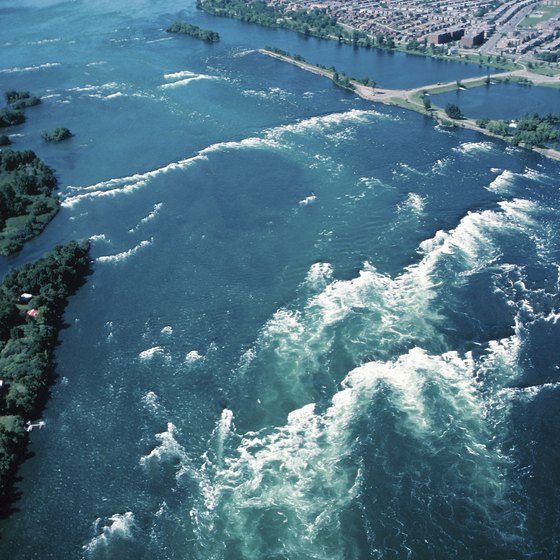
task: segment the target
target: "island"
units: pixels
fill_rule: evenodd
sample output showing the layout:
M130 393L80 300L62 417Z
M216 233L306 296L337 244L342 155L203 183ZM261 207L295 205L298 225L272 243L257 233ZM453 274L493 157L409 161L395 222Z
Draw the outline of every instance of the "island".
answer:
M204 29L188 23L179 21L175 21L171 26L167 28L166 32L171 33L187 35L209 43L215 43L219 42L220 38L218 33L214 31Z
M21 124L25 121L24 109L41 103L41 99L38 97L33 95L28 91L22 91L10 90L5 93L6 100L9 107L0 110L0 128L10 127Z
M59 200L50 195L57 186L57 180L52 169L39 159L34 152L29 150L15 151L3 148L0 152L0 255L7 256L19 251L25 242L40 233L52 219L59 209Z
M72 242L63 246L57 246L53 251L34 263L28 264L8 274L0 286L0 494L1 514L9 513L8 509L14 498L12 492L18 465L24 460L30 431L35 427L42 427L44 423L36 422L49 396L49 388L54 379L54 351L68 298L84 283L86 275L90 273L89 242L80 243Z
M5 93L7 102L13 110L19 111L29 107L35 106L41 103L40 97L33 95L28 91L22 91L10 90Z
M13 126L21 124L25 121L25 117L23 112L19 110L3 109L0 112L0 128L4 128Z
M46 131L42 132L41 136L45 141L50 142L60 142L68 139L73 136L72 132L68 128L62 127L58 127L49 132Z

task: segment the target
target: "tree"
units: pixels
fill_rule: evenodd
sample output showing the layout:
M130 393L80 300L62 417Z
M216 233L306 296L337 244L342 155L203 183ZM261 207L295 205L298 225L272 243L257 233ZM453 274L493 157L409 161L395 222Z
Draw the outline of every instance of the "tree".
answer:
M45 141L54 142L59 142L71 138L73 135L69 129L63 127L59 127L50 132L45 132L47 131L42 132L41 136Z
M463 119L464 117L461 110L460 109L457 105L449 103L450 104L447 104L445 108L445 112L450 118L455 119Z
M431 99L427 96L426 95L422 97L424 108L429 111L430 109L431 111Z

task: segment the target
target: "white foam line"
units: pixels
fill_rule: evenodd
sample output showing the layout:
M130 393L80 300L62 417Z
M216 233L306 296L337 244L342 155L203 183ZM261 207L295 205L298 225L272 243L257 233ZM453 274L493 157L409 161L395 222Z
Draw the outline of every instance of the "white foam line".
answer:
M22 72L37 71L37 70L49 68L61 66L61 63L55 62L57 63L47 63L33 66L25 67L15 67L7 69L0 69L0 73L15 73Z
M139 250L152 244L153 242L153 238L149 240L144 240L134 247L126 251L113 255L101 256L96 259L99 262L111 262L109 263L119 262L125 260L131 256L135 255Z
M292 124L284 125L264 131L262 137L251 137L236 141L230 141L215 143L201 150L195 155L147 172L102 181L92 185L83 187L68 186L67 191L80 193L68 196L62 201L62 206L71 207L78 202L85 199L103 196L111 196L128 192L144 186L152 179L162 174L184 169L198 161L206 161L209 154L227 150L265 148L277 148L282 147L282 138L284 134L303 134L313 130L325 133L329 131L331 127L339 125L346 121L355 122L365 122L373 116L385 116L373 110L352 110L344 113L337 113L309 118Z
M185 85L193 81L204 80L204 79L211 80L216 80L220 78L208 75L193 75L193 76L186 78L170 83L163 84L159 86L162 89L166 89L178 87Z
M189 77L193 77L197 75L194 72L186 70L182 71L179 71L171 73L164 74L164 79L169 80L176 80Z

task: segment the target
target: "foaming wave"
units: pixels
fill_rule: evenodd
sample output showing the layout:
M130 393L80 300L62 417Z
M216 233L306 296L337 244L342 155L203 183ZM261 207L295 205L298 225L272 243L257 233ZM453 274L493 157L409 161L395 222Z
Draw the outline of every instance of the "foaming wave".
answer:
M457 147L453 148L453 151L464 154L477 154L481 152L489 152L493 150L494 146L491 142L486 141L482 142L466 142Z
M307 274L305 282L312 287L315 288L319 287L324 288L328 282L332 280L333 269L331 263L317 262L312 265L309 270Z
M51 68L57 67L61 66L61 63L56 62L52 63L46 63L33 66L23 67L14 67L12 68L0 69L0 73L8 74L15 73L19 73L36 71Z
M277 87L270 87L266 90L246 90L242 91L242 95L250 97L254 97L266 100L268 101L273 100L286 100L291 94L285 90Z
M514 183L515 175L514 173L508 170L504 170L488 185L487 190L501 194L507 194L510 190Z
M443 174L443 173L451 162L450 158L444 157L446 158L441 158L439 159L432 165L431 172L435 174Z
M362 499L375 507L374 529L368 534L380 558L385 547L385 534L393 533L396 555L405 557L426 535L415 527L420 516L427 516L431 533L451 546L460 546L447 531L469 532L497 546L521 546L524 531L522 515L510 495L517 483L507 475L513 461L501 450L512 391L507 386L520 377L528 322L547 316L537 302L544 297L557 310L557 295L527 288L521 267L500 262L502 234L511 233L530 237L538 226L538 206L523 199L502 202L497 209L468 213L452 231L440 231L420 245L421 260L394 278L380 273L367 262L355 279L332 281L329 266L317 262L308 275L329 277L321 292L305 299L297 309L278 309L265 325L254 347L244 353L238 367L245 375L254 368L263 378L259 400L265 417L262 430L236 434L232 413L225 408L213 433L209 451L196 477L201 495L190 514L206 557L219 557L225 546L232 545L243 559L275 556L337 560L349 557L341 526L349 511ZM453 289L481 270L494 272L494 284L513 311L513 335L499 340L490 340L475 352L449 351L445 331L448 326L439 311ZM316 399L317 374L331 366L328 356L344 354L345 346L357 367L350 369L328 403ZM364 457L360 452L366 438L375 452ZM445 502L446 514L435 510L432 501ZM366 481L366 469L375 482ZM523 390L527 395L543 389ZM391 462L397 455L403 463Z
M232 58L242 58L250 54L257 52L259 52L254 49L241 48L237 50L236 50L231 53Z
M133 531L136 525L133 512L127 512L123 514L115 514L107 519L108 523L101 528L101 533L93 538L88 544L83 547L84 552L87 557L95 557L98 553L107 554L108 550L112 543L118 540L131 540L133 537ZM96 522L96 531L102 520L100 517Z
M499 209L468 213L452 231L437 231L434 237L421 243L419 249L421 259L395 277L381 273L367 261L356 277L349 280L331 280L330 270L316 264L308 276L308 286L319 280L319 294L309 296L297 309L281 308L268 320L252 348L251 359L240 362L239 374L245 376L257 375L260 370L278 372L266 377L261 398L265 413L274 418L295 403L302 404L316 397L317 385L327 382L325 374L331 364L333 353L340 359L346 357L355 363L373 358L384 361L404 353L413 346L420 346L436 354L449 349L445 326L449 321L440 310L456 308L462 290L469 285L473 276L495 267L502 255L501 243L503 238L510 239L513 234L530 239L534 234L531 228L537 225L531 216L535 206L519 200L503 203ZM325 271L329 276L320 278Z
M138 230L142 226L148 223L156 218L159 214L163 206L163 202L159 202L153 205L152 211L145 216L141 219L139 221L135 227L130 229L129 232L134 232Z
M148 391L142 398L142 403L154 414L158 413L160 409L159 399L156 393L152 391Z
M191 350L186 354L185 358L185 362L189 364L191 364L203 359L203 356L196 350Z
M197 74L193 72L185 70L172 73L165 74L164 77L165 80L176 80L171 82L163 84L159 86L161 89L165 89L178 87L186 85L193 81L202 80L216 80L220 77L210 75L202 74Z
M146 44L151 44L168 41L173 40L173 37L166 37L162 38L146 41Z
M345 113L336 113L324 116L313 117L302 121L265 130L261 136L251 137L236 141L230 141L215 143L201 150L195 155L144 173L137 173L129 176L110 179L92 185L81 187L69 186L61 206L71 207L82 201L99 197L109 197L132 192L147 185L151 180L163 174L179 170L183 170L200 161L207 161L212 154L230 150L259 149L291 149L291 141L294 135L303 135L314 132L328 136L331 130L347 122L367 122L369 119L386 116L374 111L352 110Z
M109 242L105 234L96 234L89 237L90 241L95 242L101 241L105 242Z
M164 354L164 349L160 346L156 346L145 350L141 352L140 353L138 357L143 361L148 361L152 359L157 356L160 356Z
M503 499L502 457L486 448L490 437L484 421L484 413L479 392L473 381L475 365L471 355L462 357L453 352L433 357L417 347L395 361L367 363L349 372L329 405L323 412L314 404L308 404L291 412L283 426L237 436L233 431L230 411L224 411L211 440L220 442L219 434L225 432L228 441L234 440L237 446L229 451L224 444L213 454L208 454L198 476L202 501L191 512L200 537L211 550L231 541L239 545L242 558L256 558L275 553L291 558L319 558L331 560L346 559L345 538L340 529L342 519L359 497L363 483L355 429L369 414L375 398L382 399L387 407L399 410L398 430L412 439L411 449L434 470L438 469L437 460L429 459L453 445L452 456L459 465L448 482L456 492L469 492L479 507L490 510ZM381 487L369 494L367 499L382 503L384 491ZM256 519L261 520L258 531L245 530ZM263 532L273 530L274 539L263 538ZM450 478L449 465L445 464L446 478ZM405 549L406 533L400 538ZM219 461L220 448L225 454Z
M105 97L104 98L105 100L109 100L125 96L125 94L119 91L108 95Z
M301 206L306 206L316 201L317 198L316 195L312 194L299 201L298 205L299 204Z
M42 45L56 43L61 41L63 39L59 38L54 38L52 39L45 39L32 42L30 42L27 44L32 46L35 45Z
M186 471L190 468L190 462L183 446L176 440L177 431L174 423L168 422L166 431L154 435L159 444L150 451L148 455L141 457L140 462L142 466L147 467L151 465L166 464L178 465L175 477L179 478L184 475Z
M403 202L398 205L397 211L400 213L419 215L423 214L425 206L425 198L420 195L416 193L408 193L407 198Z
M138 253L142 249L149 246L153 243L153 237L149 240L144 240L134 247L126 251L113 255L109 255L97 257L97 262L115 263L124 261Z

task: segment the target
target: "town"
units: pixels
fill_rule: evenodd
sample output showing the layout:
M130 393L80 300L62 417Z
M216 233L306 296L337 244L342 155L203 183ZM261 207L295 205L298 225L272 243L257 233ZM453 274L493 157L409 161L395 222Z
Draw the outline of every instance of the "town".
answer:
M491 55L511 55L531 61L540 59L554 62L558 62L560 43L560 0L390 0L266 0L268 4L289 10L302 10L323 9L341 25L364 32L373 37L382 36L392 43L404 45L418 41L430 45L447 46L452 53L462 51Z

